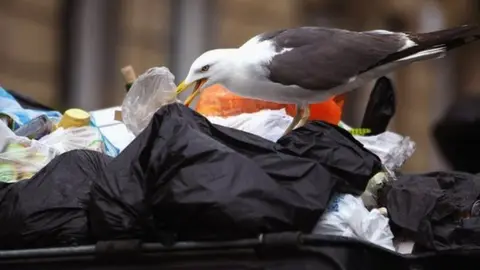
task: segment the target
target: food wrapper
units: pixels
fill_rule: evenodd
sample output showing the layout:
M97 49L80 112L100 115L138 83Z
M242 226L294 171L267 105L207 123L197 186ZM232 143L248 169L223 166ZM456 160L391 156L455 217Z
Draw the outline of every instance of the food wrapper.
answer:
M4 182L9 183L18 181L24 179L29 179L55 157L58 153L56 150L37 141L28 139L29 138L16 136L3 122L0 122L0 182Z
M88 126L84 127L67 129L59 128L54 132L42 138L38 141L29 139L25 137L16 136L4 123L0 121L0 182L8 183L12 183L32 177L53 159L58 155L71 150L80 149L87 149L101 152L105 152L104 144L99 130L95 127Z

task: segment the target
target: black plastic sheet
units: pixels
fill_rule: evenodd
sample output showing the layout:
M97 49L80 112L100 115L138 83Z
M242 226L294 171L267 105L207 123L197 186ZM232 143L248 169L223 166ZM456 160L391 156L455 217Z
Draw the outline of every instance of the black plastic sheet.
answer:
M420 249L441 250L449 250L463 248L480 248L480 217L471 213L473 204L480 197L480 177L472 174L457 172L433 172L428 174L418 175L405 175L401 176L389 186L385 190L381 204L386 206L392 223L392 230L399 229L413 238Z
M89 234L86 209L89 197L90 181L100 173L111 158L98 152L77 150L58 156L32 178L12 184L1 184L0 189L0 249L14 249L56 246L72 246L89 243L92 241Z
M395 92L393 84L389 78L385 77L382 77L377 80L375 85L371 93L362 122L361 127L370 129L371 131L367 136L373 135L377 135L386 131L388 126L391 119L394 115L396 110L396 101Z
M188 240L256 237L259 233L290 231L310 232L325 209L331 194L337 189L359 194L364 190L369 179L381 169L380 159L352 139L351 135L337 127L317 122L311 123L274 143L249 133L211 124L202 116L180 104L171 104L160 109L154 116L150 124L118 157L107 166L99 179L93 184L89 210L91 228L96 239L122 239L135 238L151 241L165 241L165 235Z

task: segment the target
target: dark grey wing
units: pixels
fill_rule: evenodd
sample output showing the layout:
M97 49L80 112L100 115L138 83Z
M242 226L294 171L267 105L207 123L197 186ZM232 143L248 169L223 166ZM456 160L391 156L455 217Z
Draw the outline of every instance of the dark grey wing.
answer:
M354 32L340 29L316 27L304 27L293 29L284 29L260 35L260 40L270 40L274 42L277 52L285 48L293 48L291 50L275 56L267 66L270 71L269 80L286 85L297 85L305 89L318 90L327 90L346 83L353 77L372 69L433 48L441 48L447 51L475 41L480 40L480 27L476 25L464 25L458 27L426 33L415 34L411 33L395 33L384 31ZM413 46L406 48L405 46L409 40Z
M292 49L274 57L267 67L270 72L269 77L271 81L286 85L296 85L306 89L317 90L327 90L346 83L353 77L367 70L390 55L395 53L405 46L407 39L403 34L392 33L362 32L356 32L330 28L314 27L304 27L292 29L286 29L260 35L260 40L269 40L273 41L278 52L287 47Z

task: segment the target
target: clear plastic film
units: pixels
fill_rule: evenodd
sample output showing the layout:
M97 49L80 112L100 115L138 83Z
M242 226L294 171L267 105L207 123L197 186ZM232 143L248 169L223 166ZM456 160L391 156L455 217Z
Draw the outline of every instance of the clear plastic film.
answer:
M415 150L415 143L408 137L404 137L396 133L387 131L378 135L372 136L354 136L358 141L364 145L364 147L368 149L377 155L381 160L384 165L388 170L395 171L401 167L413 154Z
M101 152L105 154L105 147L102 138L101 134L98 128L90 126L83 126L85 127L71 128L67 129L59 128L54 132L40 139L41 143L55 149L58 153L62 153L78 149L83 149Z
M136 136L142 132L149 123L154 113L161 107L167 104L172 103L177 101L176 96L176 86L174 82L174 76L167 67L153 67L148 70L137 78L130 89L125 98L122 105L122 115L123 121L129 130Z

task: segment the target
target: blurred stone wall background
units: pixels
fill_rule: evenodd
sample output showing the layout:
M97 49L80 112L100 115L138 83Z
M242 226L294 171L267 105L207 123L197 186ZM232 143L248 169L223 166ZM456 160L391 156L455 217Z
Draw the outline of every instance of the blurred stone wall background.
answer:
M0 0L0 85L22 92L44 103L61 109L72 106L82 107L89 110L119 104L123 96L123 82L119 71L121 67L131 64L139 74L153 66L169 66L178 79L184 76L192 60L203 51L215 47L236 47L256 33L277 28L304 25L319 25L361 30L384 28L389 30L412 31L429 31L462 24L478 22L480 13L480 0L262 0L19 0ZM452 53L444 59L414 64L392 74L398 92L398 110L392 125L392 130L411 137L418 143L417 151L404 169L410 171L421 171L439 169L446 167L431 141L431 127L452 100L461 95L472 95L480 92L480 44L475 44ZM359 124L372 84L348 96L345 120L352 125Z
M61 25L59 21L61 10L60 0L45 0L41 1L31 0L12 1L0 0L0 32L1 36L0 47L0 85L17 89L45 103L54 104L59 102L55 95L59 90L59 73L61 57L58 53L60 46Z

